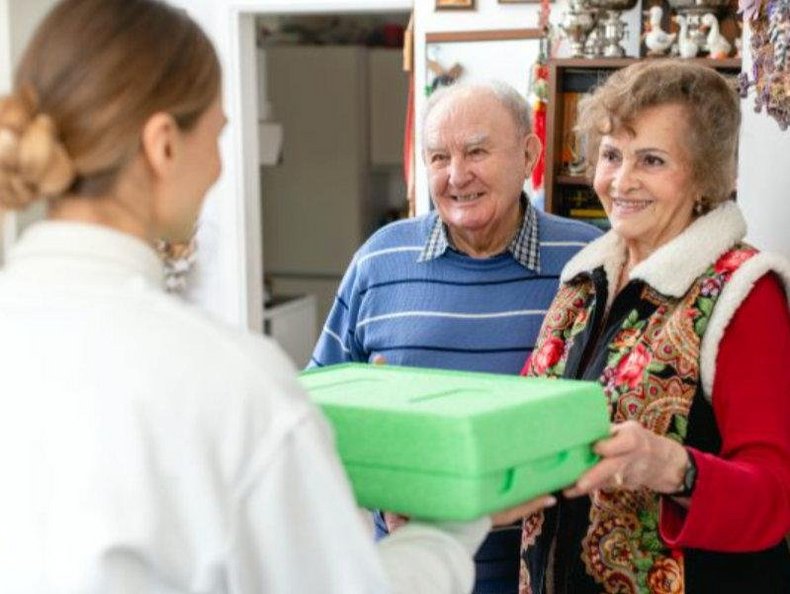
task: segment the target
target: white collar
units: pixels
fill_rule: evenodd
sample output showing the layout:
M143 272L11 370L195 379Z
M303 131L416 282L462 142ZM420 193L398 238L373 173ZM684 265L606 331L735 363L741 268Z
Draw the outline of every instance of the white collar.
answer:
M720 256L744 238L746 231L746 223L740 210L734 202L728 201L693 222L675 238L659 248L630 271L629 279L643 281L664 295L678 298L684 295L691 284ZM588 273L603 265L609 284L616 278L625 261L626 255L624 242L614 231L610 231L587 246L568 262L562 272L561 281L567 282L582 273Z
M100 225L76 222L47 220L36 223L27 229L9 253L7 260L7 270L11 272L48 263L56 263L59 268L75 268L111 272L115 275L142 278L155 287L163 287L164 272L162 262L152 247L134 236Z

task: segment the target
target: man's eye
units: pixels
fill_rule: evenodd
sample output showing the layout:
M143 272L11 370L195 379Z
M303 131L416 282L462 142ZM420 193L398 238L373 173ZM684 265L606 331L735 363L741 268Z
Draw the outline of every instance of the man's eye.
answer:
M440 154L435 154L431 156L430 161L433 164L437 164L445 162L447 158L446 155Z
M619 157L618 151L610 150L604 150L601 154L601 159L608 162L616 161Z

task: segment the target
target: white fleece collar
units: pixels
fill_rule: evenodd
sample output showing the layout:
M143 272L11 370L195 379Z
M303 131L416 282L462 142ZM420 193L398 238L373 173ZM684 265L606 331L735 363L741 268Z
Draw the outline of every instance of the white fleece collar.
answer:
M746 231L746 223L740 210L734 202L728 201L696 220L675 238L661 247L631 270L629 280L641 280L664 295L679 298L683 296L694 281L720 256L744 238ZM561 275L561 282L567 282L579 274L591 271L603 265L609 283L616 279L625 261L626 251L624 242L613 230L591 243L567 263Z

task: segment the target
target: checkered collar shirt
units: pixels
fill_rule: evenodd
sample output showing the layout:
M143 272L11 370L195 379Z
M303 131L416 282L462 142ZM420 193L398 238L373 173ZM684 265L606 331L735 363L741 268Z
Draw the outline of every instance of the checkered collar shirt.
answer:
M520 201L525 212L519 229L506 249L522 267L540 273L538 226L537 216L533 207L523 192ZM426 262L437 258L443 255L448 248L459 252L453 245L446 226L440 217L435 213L435 221L424 247L418 259L419 262Z

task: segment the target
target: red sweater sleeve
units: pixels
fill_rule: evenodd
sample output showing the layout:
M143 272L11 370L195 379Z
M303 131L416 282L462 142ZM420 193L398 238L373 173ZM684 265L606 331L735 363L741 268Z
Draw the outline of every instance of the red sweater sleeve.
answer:
M735 313L721 340L717 357L712 399L715 417L722 439L722 448L718 455L692 451L698 468L697 483L687 511L668 497L662 498L660 524L662 538L670 548L699 548L724 552L744 552L760 550L777 544L790 529L790 313L783 289L774 273L761 278Z

